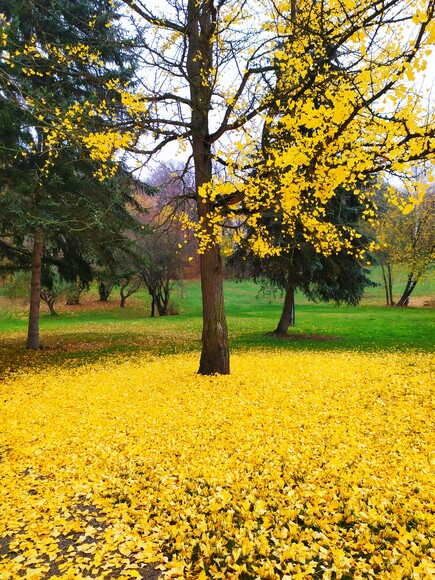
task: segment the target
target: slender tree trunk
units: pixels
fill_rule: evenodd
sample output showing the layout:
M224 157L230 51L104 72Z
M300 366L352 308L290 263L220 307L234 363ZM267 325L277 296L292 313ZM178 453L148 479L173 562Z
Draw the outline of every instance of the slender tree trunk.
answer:
M388 264L381 263L382 273L383 277L384 285L386 296L386 306L394 306L393 291L393 285L391 265L387 263Z
M56 316L57 316L57 312L55 310L54 306L55 300L53 299L51 299L47 301L47 304L49 308L50 312L51 315Z
M132 285L129 289L128 287L129 283L131 282L131 277L124 282L120 284L120 306L122 309L125 305L126 299L133 295L134 293L138 291L140 287L140 282L139 284L136 280L136 284L132 284Z
M132 294L127 290L125 294L123 290L126 290L131 279L127 278L124 282L121 282L120 289L120 306L121 308L125 307L125 305L126 299Z
M392 272L391 265L387 263L387 278L388 288L390 303L391 306L394 306L393 291L393 285Z
M151 310L150 317L155 317L155 299L153 295L152 297Z
M289 326L295 325L295 290L293 286L289 286L286 290L284 302L282 311L280 319L276 328L275 333L283 335L287 334Z
M404 291L400 299L397 303L398 308L399 307L406 307L408 306L410 297L417 284L418 280L415 280L411 274L408 278L408 280Z
M384 287L386 296L386 305L389 306L390 306L390 298L389 294L387 277L384 264L382 262L381 264L382 274L384 283Z
M44 234L42 228L38 228L35 232L34 237L32 255L31 278L30 308L29 313L29 320L27 340L27 348L33 350L38 350L40 347L39 332L39 316L40 304L41 282L41 269L43 245Z

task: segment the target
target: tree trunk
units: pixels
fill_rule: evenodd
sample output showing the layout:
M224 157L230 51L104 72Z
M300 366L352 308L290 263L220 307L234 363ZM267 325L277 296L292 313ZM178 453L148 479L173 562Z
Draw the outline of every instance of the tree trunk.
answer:
M51 315L56 316L57 316L57 312L56 312L54 307L55 301L55 299L51 299L47 301L47 304L49 308L50 312Z
M390 306L390 298L388 289L388 285L386 273L384 264L382 262L381 264L382 274L384 283L384 287L386 296L386 305L389 306Z
M223 265L219 246L215 245L200 255L202 301L203 309L202 351L198 373L206 375L218 373L223 374L230 374L228 338L228 332L225 314L223 286Z
M417 284L418 280L413 279L412 273L408 278L408 280L404 291L400 299L397 303L398 308L399 307L406 307L408 306L410 297L413 291Z
M188 24L187 31L189 42L187 58L187 69L189 77L191 109L192 149L195 172L195 182L197 198L198 216L202 222L204 235L210 240L200 257L201 284L203 313L202 349L198 373L206 375L217 374L229 374L229 359L228 332L225 314L223 287L223 267L220 249L213 236L213 228L207 215L214 210L210 201L198 195L200 188L211 181L213 172L212 165L211 145L209 135L209 116L211 109L214 35L216 26L214 0L188 0L187 6L188 14Z
M41 269L44 234L42 228L39 228L35 231L32 254L31 279L30 308L29 313L29 320L27 340L27 348L33 350L38 350L40 347L39 332L39 316L40 304L41 282Z
M167 307L159 294L156 294L155 304L160 318L167 315Z
M99 297L99 301L106 302L107 302L110 295L113 289L113 285L112 283L100 282L98 287Z
M159 315L158 317L167 316L168 312L168 306L170 293L170 289L168 283L161 283L158 288L154 290L152 295Z
M276 329L274 332L281 335L287 335L289 326L296 324L295 323L295 290L293 286L289 286L286 290L284 303L280 319Z
M393 293L393 285L391 265L387 263L385 264L381 262L381 266L386 296L386 306L394 306Z
M394 306L393 291L393 285L392 272L391 265L387 263L387 280L389 296L390 304L392 306Z
M120 290L120 306L121 308L125 306L126 299L133 295L133 294L139 290L140 286L140 282L136 281L129 289L128 286L131 281L131 278L125 280L125 282L121 283Z
M150 317L155 317L155 299L153 295L152 297L151 310Z
M130 292L127 290L124 294L124 290L126 290L132 278L128 277L121 282L120 287L120 306L122 309L125 305L126 299L134 293L134 291Z

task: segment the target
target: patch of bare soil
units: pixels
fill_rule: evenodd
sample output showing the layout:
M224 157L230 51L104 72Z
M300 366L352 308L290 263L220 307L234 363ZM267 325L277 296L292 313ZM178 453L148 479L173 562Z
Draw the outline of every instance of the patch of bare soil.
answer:
M435 308L435 297L433 296L425 296L415 297L411 296L409 305L410 307L429 308Z
M103 302L94 297L86 295L80 298L80 303L77 305L67 305L64 300L57 301L55 305L55 310L60 313L63 312L71 312L91 310L110 310L119 307L119 298L111 298L107 301ZM28 309L28 299L24 298L11 298L4 296L0 296L0 307L8 308L8 307L12 306L18 309ZM136 298L128 298L125 307L144 307L144 301ZM41 300L41 310L43 313L48 312L48 308L45 303Z
M43 563L49 564L49 568L43 577L37 574L37 577L46 580L64 577L62 573L62 564L73 564L70 553L75 552L81 561L82 566L87 567L86 578L99 578L98 567L92 563L93 555L92 546L98 544L99 538L109 527L104 518L104 514L95 506L90 504L85 501L70 507L70 516L66 518L67 521L77 519L86 528L95 533L83 536L83 528L76 532L60 533L56 536L58 552L55 561L46 554L41 554L40 557ZM158 580L163 577L162 566L155 564L146 564L141 567L140 565L135 569L142 580ZM23 551L19 548L11 549L10 545L15 538L11 537L0 538L0 557L6 557L12 559L22 555ZM120 564L119 568L111 569L110 579L128 578L128 570L124 570L124 565ZM126 560L122 553L118 550L114 550L110 555ZM32 471L26 470L20 476L29 476ZM36 490L32 489L28 491L33 495L38 494ZM19 577L28 578L23 574L19 573ZM36 479L46 478L38 475ZM30 566L29 571L34 567ZM128 559L125 564L129 563Z
M119 298L110 298L106 301L101 301L97 298L86 295L80 298L80 304L76 305L68 305L60 301L55 304L56 311L61 312L69 312L91 310L93 311L98 310L112 310L115 308L119 308ZM125 308L134 306L136 307L145 305L142 299L130 298L126 300Z

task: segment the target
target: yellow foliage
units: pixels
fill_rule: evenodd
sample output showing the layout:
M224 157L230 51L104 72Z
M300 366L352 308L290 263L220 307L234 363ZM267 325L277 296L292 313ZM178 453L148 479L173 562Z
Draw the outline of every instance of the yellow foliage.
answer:
M1 384L0 540L8 549L0 567L0 579L44 578L51 565L59 578L113 578L114 570L122 569L122 578L140 578L138 570L152 562L163 563L169 577L198 578L237 578L246 573L250 578L327 579L347 577L390 579L435 577L435 393L430 381L433 355L415 353L312 353L257 350L233 355L233 375L209 377L196 375L196 355L112 360L79 369L55 369L16 373Z
M197 47L186 34L163 18L149 21L150 53L145 59L163 73L152 82L141 79L141 89L115 79L107 83L108 96L97 104L73 103L67 111L51 110L43 103L26 99L27 107L45 127L48 159L41 172L48 174L61 146L68 142L84 148L97 166L96 173L101 180L115 172L114 162L127 151L149 159L168 143L177 142L181 151L191 145L193 133L207 135L209 126L215 128L208 137L211 152L226 169L198 188L199 220L189 225L197 234L201 253L211 245L222 241L221 230L235 214L258 218L265 211L276 211L290 237L300 223L305 240L324 255L351 250L348 233L326 221L326 206L341 186L355 192L361 202L367 201L367 193L361 191L371 186L370 178L398 174L409 185L413 164L420 158L433 159L434 112L428 95L420 86L428 67L427 61L435 40L431 6L426 0L408 0L374 8L372 0L329 0L325 2L276 0L272 3L260 1L241 7L239 2L223 2L217 11L214 34L208 39L204 24L198 25L204 35ZM15 55L4 50L0 57L12 68L18 56L28 55L31 66L21 70L27 76L39 75L38 62L47 56L55 60L65 75L79 62L98 70L104 66L100 54L84 44L45 47L46 55L34 39ZM188 96L197 82L204 90L201 128L196 127L197 102ZM273 245L259 229L253 248L261 257L275 252ZM414 201L406 196L394 202L405 214L411 212L419 197ZM94 131L83 120L96 117L109 121L108 127ZM239 29L249 30L251 40L244 45L231 36ZM6 46L8 27L6 19L0 15L0 41ZM210 45L210 62L205 58L200 44ZM371 221L374 217L369 203L362 217ZM227 70L237 70L240 78L228 81ZM190 57L195 64L195 74L188 73ZM172 54L179 54L180 62L176 66ZM364 258L364 248L359 248L359 257Z

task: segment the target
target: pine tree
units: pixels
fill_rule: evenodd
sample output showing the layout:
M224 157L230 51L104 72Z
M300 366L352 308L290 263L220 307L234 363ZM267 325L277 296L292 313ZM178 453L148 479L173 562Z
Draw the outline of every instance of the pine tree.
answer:
M2 191L0 198L0 249L15 266L31 265L32 277L28 340L28 349L40 348L38 322L43 257L56 261L56 247L63 246L61 268L77 266L85 262L86 244L90 241L95 252L97 240L108 253L110 246L103 243L105 237L113 237L115 228L119 237L120 213L127 219L126 203L131 197L125 191L125 169L121 166L115 168L110 182L102 185L95 176L96 165L72 139L64 139L48 164L47 149L47 132L56 110L66 110L73 103L83 103L90 100L101 103L107 93L107 83L115 77L126 81L131 75L134 57L125 51L120 40L120 29L113 3L103 0L40 2L14 0L2 7L3 19L9 24L4 49L15 56L14 61L3 59L0 66L0 122ZM82 120L90 127L102 127L111 122L102 115ZM44 104L47 110L36 114L31 106L34 99ZM67 250L78 246L82 249L72 253ZM96 54L101 64L96 66Z
M333 301L337 304L357 305L361 299L365 288L374 285L368 276L369 272L357 255L361 250L367 248L371 241L366 234L359 232L357 236L348 236L351 247L327 254L316 251L311 242L305 238L302 224L295 224L293 236L283 227L282 216L270 211L265 211L258 222L259 227L264 228L270 242L279 252L260 257L253 252L250 236L255 234L255 230L248 228L245 237L241 240L230 261L235 266L244 264L251 276L266 289L273 291L278 289L284 292L284 301L282 313L275 332L280 335L287 334L289 326L295 325L295 292L300 289L310 300L325 302ZM347 231L358 231L365 207L354 193L341 188L326 206L324 221L338 227L350 228Z

